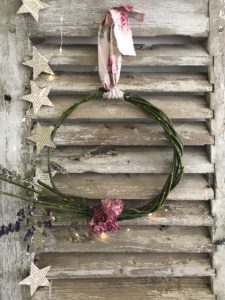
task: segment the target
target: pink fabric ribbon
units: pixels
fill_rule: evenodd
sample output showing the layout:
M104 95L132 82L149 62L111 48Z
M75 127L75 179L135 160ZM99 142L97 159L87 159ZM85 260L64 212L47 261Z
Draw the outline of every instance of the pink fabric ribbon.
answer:
M111 99L117 99L123 97L123 93L117 86L120 76L122 61L122 55L136 56L136 55L133 43L132 32L129 26L128 14L134 18L140 21L144 21L144 14L134 9L133 6L126 4L122 4L117 7L114 7L108 11L106 15L99 28L98 37L98 64L99 74L102 85L108 92L105 93L104 97Z

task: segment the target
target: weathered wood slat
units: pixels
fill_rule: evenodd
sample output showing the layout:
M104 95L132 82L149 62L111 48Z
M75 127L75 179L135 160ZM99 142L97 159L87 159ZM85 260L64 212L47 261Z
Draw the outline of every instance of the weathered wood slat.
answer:
M60 279L83 278L100 278L145 277L179 277L190 276L194 277L205 276L215 276L215 272L212 267L208 255L202 254L172 254L146 253L132 253L134 254L118 253L114 254L108 253L65 253L42 253L39 257L39 262L38 266L42 268L50 264L51 266L51 270L48 274L48 279Z
M147 46L136 50L137 58L126 56L123 57L123 67L136 67L140 66L144 67L151 66L208 66L212 60L203 46L196 44L179 44L175 45L155 45L151 47ZM88 66L97 67L97 63L98 59L97 54L97 47L91 46L64 46L62 54L59 51L59 47L51 45L37 45L38 49L42 54L50 59L50 65L57 66L57 70L62 66Z
M212 91L212 85L208 82L206 74L200 73L195 74L169 73L132 73L122 74L119 86L123 91L132 92L170 92L207 92ZM42 74L35 82L40 86L45 86L50 88L53 93L81 93L94 92L100 85L100 81L97 74L71 73L59 73L54 76L50 76Z
M207 227L179 227L171 226L163 228L151 226L130 226L128 232L126 226L123 226L122 229L115 234L111 233L100 236L94 236L91 241L82 241L78 243L76 241L76 229L72 227L71 228L59 227L53 228L46 238L44 238L43 252L94 252L103 253L108 252L112 253L147 252L154 252L167 253L175 252L198 253L208 253L212 252L213 248L210 236Z
M144 112L132 105L121 100L116 101L100 100L98 101L93 101L80 105L68 118L68 120L98 120L102 119L107 120L111 119L114 120L129 120L136 121L134 120L148 121L149 119ZM213 111L208 107L205 98L198 96L147 96L145 99L165 112L171 119L208 119L213 117ZM51 96L50 98L55 107L42 107L40 111L34 116L31 116L35 119L52 120L59 118L64 111L74 103L79 101L81 97L75 96Z
M208 0L203 0L195 1L175 0L171 1L165 0L153 1L155 0L144 0L138 3L134 0L132 0L128 3L132 5L145 13L145 21L142 23L135 20L131 19L131 25L135 36L150 36L173 35L208 36ZM98 27L108 9L112 7L112 2L109 0L102 1L98 0L93 0L86 2L81 2L77 0L64 0L62 9L60 0L47 0L50 6L47 10L43 10L40 15L40 20L37 24L33 19L29 18L29 23L30 35L33 37L60 36L60 30L61 26L60 19L63 14L63 32L65 36L97 36ZM121 1L115 0L113 5L119 5Z
M128 175L84 174L71 174L69 175L55 175L55 181L58 188L64 192L71 195L80 196L86 198L97 199L101 199L107 196L115 198L118 197L124 199L151 199L159 193L167 177L164 175L149 175L145 174L133 175ZM169 194L168 199L175 200L208 200L214 198L213 188L208 184L206 179L201 175L185 175L179 185Z
M140 225L152 225L173 226L213 226L214 223L210 211L208 204L201 201L197 201L190 203L190 201L167 201L163 207L156 212L148 216L131 220L128 220L120 222L121 225L129 226ZM74 217L63 219L58 216L55 226L68 225L74 224ZM140 204L140 200L130 202L129 200L125 201L125 205L129 205L129 207L135 207L140 206L145 204L143 203ZM90 205L98 205L97 201L90 200Z
M138 225L148 225L181 226L211 226L214 224L213 219L210 213L210 210L207 203L200 203L202 202L192 203L184 201L167 201L164 206L164 207L159 210L151 215L146 217L132 220L128 220L120 222L121 225L131 226Z
M51 298L55 300L95 300L105 299L116 300L120 299L143 300L148 300L152 299L157 300L191 300L215 300L216 296L212 295L210 288L209 281L203 278L179 278L163 279L154 278L140 279L136 278L137 279L90 279L82 280L84 279L68 280L52 280L51 292L49 292L49 288L42 288L37 291L33 297L33 300L44 300L48 299L50 294Z
M85 173L90 172L110 174L123 174L132 173L136 174L153 173L168 173L170 170L172 162L173 150L166 147L149 147L151 148L143 147L114 147L105 149L100 147L93 148L73 147L60 147L52 153L52 157L51 161L57 163L65 169L67 173ZM191 147L186 149L183 156L184 172L187 173L214 173L214 165L210 163L207 154L202 147ZM38 159L41 166L44 172L47 172L47 167L46 154Z
M57 132L54 141L57 146L83 146L100 145L143 146L155 146L168 145L170 144L168 139L160 126L156 124L119 124L100 123L96 124L81 124L71 125L73 124L62 125ZM175 127L185 145L199 145L213 144L214 140L212 136L211 137L205 124L195 123L197 124L176 123Z

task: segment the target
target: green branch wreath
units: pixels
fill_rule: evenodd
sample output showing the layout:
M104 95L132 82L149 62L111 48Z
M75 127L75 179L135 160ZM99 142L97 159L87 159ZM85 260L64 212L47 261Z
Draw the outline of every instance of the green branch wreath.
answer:
M173 159L171 168L167 179L158 195L153 199L149 201L146 205L135 208L127 207L123 207L119 199L110 199L106 204L111 211L111 216L113 215L111 222L107 219L110 214L104 210L104 205L95 206L91 206L87 200L92 200L78 197L71 197L61 192L57 187L54 181L51 168L51 148L48 148L47 155L48 172L50 180L52 186L48 185L38 179L38 186L42 188L41 190L33 184L31 187L26 184L26 181L16 180L11 176L7 177L1 174L0 179L21 187L30 192L38 194L38 198L34 199L28 198L22 198L22 200L28 201L59 214L70 216L73 220L86 219L88 222L88 229L90 234L97 233L101 233L107 231L115 231L119 228L116 221L128 220L142 217L154 212L163 206L170 191L174 189L181 179L183 174L182 156L183 154L183 145L181 139L176 131L172 122L165 113L141 97L135 94L125 93L123 98L125 102L130 103L141 109L152 119L161 125L173 148ZM64 121L69 117L71 113L84 103L91 101L96 101L102 99L105 90L101 88L94 93L82 98L80 101L75 103L66 110L61 116L54 127L51 137L53 140L58 130ZM116 201L116 206L120 205L119 213L113 214L113 209L114 201ZM104 228L99 228L99 224L104 222L109 225ZM3 195L8 193L1 192ZM11 195L20 198L19 196Z

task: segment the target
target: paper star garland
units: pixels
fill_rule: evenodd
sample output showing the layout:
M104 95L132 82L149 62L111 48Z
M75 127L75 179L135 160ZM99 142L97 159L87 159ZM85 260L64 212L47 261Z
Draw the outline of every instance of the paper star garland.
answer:
M37 267L32 261L31 266L31 268L30 275L19 283L19 285L29 285L30 287L30 292L32 297L38 287L43 286L50 286L50 283L46 277L46 276L49 271L51 267L51 266L46 267L42 269L37 268Z
M27 101L31 102L33 105L34 114L36 114L43 105L50 106L54 106L53 104L48 97L50 90L49 88L39 88L35 82L32 81L30 82L31 86L31 94L22 96L21 99Z
M39 21L39 11L41 10L49 7L49 5L38 0L22 0L23 3L19 10L18 9L17 14L19 14L30 13L37 22Z
M32 59L28 61L23 63L23 64L32 68L33 68L33 79L36 79L43 71L43 73L47 73L53 75L54 75L54 73L50 67L48 63L49 63L48 59L46 57L42 56L40 52L34 47L33 48L33 57Z
M49 127L44 126L43 128L39 123L38 123L35 129L35 132L29 137L27 137L28 140L35 143L36 144L37 152L38 154L45 146L53 148L56 148L51 138L51 134L54 128L53 126Z

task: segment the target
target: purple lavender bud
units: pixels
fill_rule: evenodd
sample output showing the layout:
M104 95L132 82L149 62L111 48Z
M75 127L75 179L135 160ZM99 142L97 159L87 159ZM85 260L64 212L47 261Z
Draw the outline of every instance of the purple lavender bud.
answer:
M34 226L31 226L31 228L28 228L26 232L24 237L24 241L26 241L31 237L32 237L33 234L35 230L36 230Z
M8 226L9 232L14 232L14 225L11 223L9 223Z
M51 228L52 226L52 221L50 220L48 221L44 221L44 226L47 228Z
M15 231L18 232L20 231L21 227L21 225L19 221L16 221L15 226Z
M4 225L0 227L0 237L2 237L5 233Z
M5 235L6 233L6 226L4 225L2 225L1 228L2 235Z

